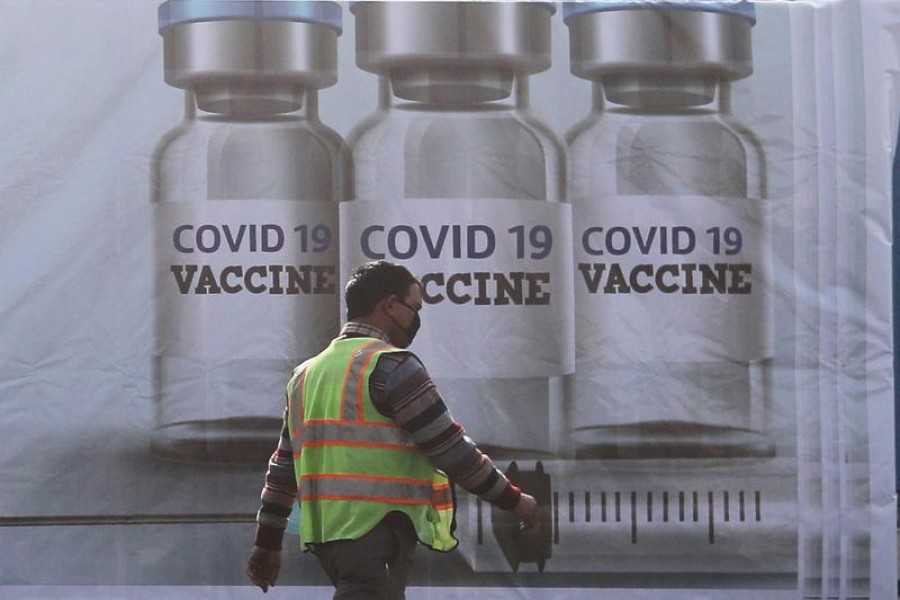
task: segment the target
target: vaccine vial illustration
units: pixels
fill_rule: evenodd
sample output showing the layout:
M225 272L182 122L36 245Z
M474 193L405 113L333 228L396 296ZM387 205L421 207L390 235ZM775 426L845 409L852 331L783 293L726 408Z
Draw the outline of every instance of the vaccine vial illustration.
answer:
M510 2L387 2L354 2L357 66L379 77L379 107L349 135L354 171L353 200L341 204L341 270L365 260L386 259L404 263L424 284L423 327L411 349L422 358L455 416L494 458L553 454L561 399L561 375L572 370L574 355L571 286L571 214L564 200L564 162L561 143L528 107L529 77L549 68L552 3Z
M754 6L748 2L656 2L634 1L567 3L564 16L570 31L571 73L593 83L592 113L568 133L569 181L574 220L576 343L576 374L566 379L567 419L577 456L587 458L712 458L772 455L775 447L767 431L773 327L765 159L759 142L731 113L731 83L753 74L751 31L755 22Z
M168 0L159 7L159 29L164 41L165 81L185 93L185 119L158 142L153 165L155 249L155 329L154 374L157 420L150 447L157 456L192 462L258 462L268 456L279 429L284 402L284 385L293 365L320 351L339 328L337 208L346 186L345 154L341 138L318 120L318 90L336 82L337 39L341 32L341 8L333 2Z

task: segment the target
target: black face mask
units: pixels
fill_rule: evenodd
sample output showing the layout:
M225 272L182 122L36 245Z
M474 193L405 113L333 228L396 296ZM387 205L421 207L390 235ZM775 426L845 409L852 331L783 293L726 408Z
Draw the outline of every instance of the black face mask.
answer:
M394 317L389 315L392 321L403 330L407 338L407 342L404 348L408 347L412 342L421 326L421 319L419 313L405 302L398 300L398 302L413 312L414 318L408 327L403 327Z

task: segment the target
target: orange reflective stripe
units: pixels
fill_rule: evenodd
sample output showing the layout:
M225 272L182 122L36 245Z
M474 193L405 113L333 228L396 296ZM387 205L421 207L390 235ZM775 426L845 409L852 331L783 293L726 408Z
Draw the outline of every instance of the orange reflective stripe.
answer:
M371 358L368 353L374 345L389 346L380 339L372 339L355 350L345 373L342 388L342 395L341 418L345 421L356 421L362 418L358 415L350 415L350 398L356 399L360 392L362 375L365 371L362 367L366 365L370 362ZM363 358L362 363L359 358ZM354 409L358 406L353 405Z
M378 350L376 350L369 353L364 362L358 376L357 391L357 396L356 400L357 406L357 419L361 422L365 422L364 403L364 392L365 384L367 380L365 375L372 361L378 354Z
M431 486L432 484L431 479L421 479L397 477L356 474L319 474L317 475L304 475L301 479L352 479L394 483L399 483L408 485Z
M303 448L341 447L351 447L368 448L385 449L409 451L419 451L415 446L406 444L381 443L375 442L352 441L336 440L331 440L329 441L315 441L303 442Z
M289 430L292 436L302 435L303 431L304 404L303 399L307 369L303 368L299 374L299 380L294 390L289 402Z
M368 496L346 495L317 495L313 496L301 496L301 502L315 502L324 500L339 501L349 501L372 502L393 504L414 505L431 505L428 500L409 499L387 498Z
M300 495L311 497L342 496L350 497L392 499L402 503L408 502L431 505L434 503L434 492L430 481L413 478L372 476L352 474L330 474L325 476L310 477L306 476L302 477L299 483ZM446 492L440 494L440 502L445 503Z
M453 498L449 484L443 484L433 487L431 505L439 510L448 510L453 508Z
M389 498L402 503L410 503L428 505L441 510L451 510L454 506L452 491L449 483L435 483L432 479L345 473L305 475L299 479L300 495L311 499L341 497L351 497L385 499Z
M392 446L414 447L413 442L405 431L393 423L372 422L360 423L320 422L307 422L304 426L302 432L302 441L311 443L334 442L366 442Z
M392 422L379 422L367 421L362 423L354 422L350 422L332 419L310 419L303 424L311 426L316 425L338 425L360 427L373 427L396 428L396 424Z

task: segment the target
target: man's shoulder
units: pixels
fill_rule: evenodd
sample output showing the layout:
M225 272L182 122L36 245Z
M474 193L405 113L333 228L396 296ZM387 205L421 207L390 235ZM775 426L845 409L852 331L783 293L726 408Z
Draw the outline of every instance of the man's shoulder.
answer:
M421 360L413 353L408 350L394 347L387 347L381 352L378 358L378 368L388 368L393 369L400 365L410 362L422 365Z
M396 348L381 353L376 364L376 371L384 377L396 375L404 378L415 376L427 376L427 372L423 363L416 354L408 350Z

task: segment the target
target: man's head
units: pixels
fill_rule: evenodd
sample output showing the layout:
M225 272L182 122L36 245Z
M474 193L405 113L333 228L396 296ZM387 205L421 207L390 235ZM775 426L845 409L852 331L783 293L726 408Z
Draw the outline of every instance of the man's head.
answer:
M403 266L385 261L374 261L362 265L353 272L345 288L345 301L347 308L347 319L370 324L384 331L394 345L405 348L411 343L420 325L420 321L418 313L422 306L423 300L421 283Z

